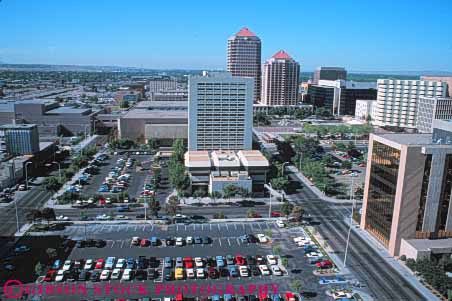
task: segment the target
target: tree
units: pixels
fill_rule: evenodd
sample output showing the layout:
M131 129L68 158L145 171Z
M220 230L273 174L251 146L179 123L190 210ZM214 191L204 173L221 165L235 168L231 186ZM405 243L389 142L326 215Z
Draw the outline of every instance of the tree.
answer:
M292 217L296 220L299 221L301 221L303 217L304 213L304 209L300 206L296 205L298 206L294 206L291 212Z
M182 139L175 139L175 140L172 146L172 159L174 159L179 162L184 162L185 147Z
M275 245L273 248L273 253L277 255L280 255L282 250L281 246L278 244L279 245Z
M35 269L34 270L36 275L38 275L38 276L42 274L44 269L43 265L39 262L35 265Z
M46 251L46 253L49 259L51 260L57 257L58 256L57 251L56 249L52 248L47 248Z
M334 115L332 113L329 109L322 107L320 107L315 110L315 115L320 116L318 117L330 118Z
M161 210L161 206L159 201L153 196L152 196L149 202L149 208L151 212L152 215L156 217L158 216L158 212Z
M192 196L196 198L205 197L207 193L206 192L206 191L202 189L198 189L194 191Z
M42 209L41 214L43 219L44 218L47 222L49 225L50 220L55 220L56 217L55 212L53 208L45 207L47 208Z
M33 222L37 219L41 218L42 216L40 211L36 209L34 209L30 210L26 215L26 219L29 221L31 221Z
M222 193L218 191L213 191L211 195L212 198L215 199L220 198L222 197Z
M179 199L175 196L170 196L172 197L169 197L168 201L165 207L165 209L166 213L172 216L176 215L178 211L179 212L181 210L180 205Z
M147 142L147 146L149 150L154 150L155 146L155 142L152 138L148 138Z
M52 191L57 191L62 185L57 177L52 176L45 179L44 184L46 189Z
M286 190L289 184L287 177L277 177L279 178L275 178L271 179L271 184L272 188L279 191L283 191Z
M256 214L254 210L250 208L250 209L247 210L247 217L249 218L253 218L255 215Z
M286 219L288 219L290 214L291 214L293 207L293 206L290 202L286 201L281 206L281 212L285 217L286 215Z
M130 104L129 105L129 101L125 100L120 103L120 108L129 108Z
M341 167L344 169L351 169L352 167L352 163L350 161L346 160L345 160L343 161L342 162Z
M169 180L172 186L178 190L176 191L181 191L185 189L186 189L189 184L189 178L187 174L186 173L185 167L182 163L171 160L171 161L168 168L169 170Z
M312 157L319 151L320 147L319 141L316 139L302 136L298 136L294 141L294 147L295 151L299 154L301 153L301 157L306 158L310 158Z
M289 266L288 265L288 258L287 257L283 257L281 260L281 264L285 267Z
M297 279L297 280L292 281L290 285L291 288L296 292L300 292L301 288L302 288L302 284L301 284L300 280Z
M261 112L258 112L254 114L254 124L259 126L260 125L269 125L271 123L269 118L265 113Z
M225 219L226 217L224 213L222 212L217 212L219 213L215 213L213 216L214 219Z

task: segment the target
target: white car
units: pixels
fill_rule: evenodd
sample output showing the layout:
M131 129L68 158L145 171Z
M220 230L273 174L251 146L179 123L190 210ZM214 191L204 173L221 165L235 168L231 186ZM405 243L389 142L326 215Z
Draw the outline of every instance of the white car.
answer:
M133 237L131 243L132 245L137 246L140 244L141 239L138 237Z
M193 237L190 236L186 238L187 245L188 244L193 244L194 240L193 241Z
M197 257L193 260L195 261L195 266L198 268L202 268L204 265L203 261L201 257Z
M55 278L55 281L58 282L62 282L64 280L65 272L64 270L58 270L57 274Z
M177 237L176 240L175 245L178 246L183 246L183 244L184 242L182 237Z
M186 275L188 279L194 279L195 277L194 269L193 268L190 268L186 269Z
M267 276L265 275L270 275L270 271L266 265L259 265L258 267L262 275Z
M256 235L260 243L267 243L268 241L268 239L265 235L260 233L261 234L258 234Z
M120 279L121 273L121 269L114 269L111 274L111 275L110 279L112 280L116 280Z
M315 251L311 251L311 252L305 254L306 257L311 258L320 257L323 255L320 253Z
M204 269L200 268L199 268L197 269L196 270L196 275L198 279L202 279L205 278L205 273Z
M284 275L283 274L281 268L277 265L272 265L271 268L273 275L280 276Z
M297 243L304 240L306 238L303 236L297 236L299 237L294 237L293 240L296 244Z
M248 266L239 266L239 272L241 277L249 277L249 271L247 267Z
M123 258L119 258L117 262L116 261L115 269L120 269L124 268L124 266L126 262L127 261Z
M67 221L70 219L66 216L62 215L58 216L56 218L57 221Z
M286 227L285 223L283 221L279 220L277 222L276 220L276 224L279 228L283 228Z
M125 269L122 276L121 280L126 281L130 281L132 278L132 269Z
M110 270L104 270L101 272L100 279L101 280L108 280L110 276Z
M267 255L266 257L268 264L272 265L276 265L277 263L277 257L273 255Z
M116 219L122 220L129 219L128 216L122 215L116 215L115 218Z
M71 260L66 260L64 263L63 267L62 268L63 271L69 271L71 268L72 264Z
M84 265L84 270L91 270L93 267L93 263L94 263L92 259L87 259Z

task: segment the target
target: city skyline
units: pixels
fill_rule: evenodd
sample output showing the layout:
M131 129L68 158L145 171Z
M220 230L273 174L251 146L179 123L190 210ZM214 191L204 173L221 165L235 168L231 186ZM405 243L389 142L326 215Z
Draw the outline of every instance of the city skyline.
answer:
M281 14L275 13L272 6L255 1L240 4L240 10L233 9L240 3L236 1L212 4L208 6L197 3L181 3L174 8L162 3L148 3L138 0L133 5L117 2L102 2L90 3L84 0L73 3L62 3L48 0L36 3L6 0L0 3L1 35L5 39L0 48L0 61L4 63L121 66L163 69L226 69L227 38L246 26L262 39L262 59L267 58L280 49L284 49L300 62L302 71L310 71L319 66L342 66L348 70L379 71L419 71L430 70L452 71L452 46L446 37L452 34L452 22L446 16L452 4L447 1L439 0L426 3L421 6L410 5L409 1L399 1L395 4L388 1L379 2L379 6L391 8L386 10L374 10L374 3L353 1L342 3L279 3L281 7L290 5L290 9Z

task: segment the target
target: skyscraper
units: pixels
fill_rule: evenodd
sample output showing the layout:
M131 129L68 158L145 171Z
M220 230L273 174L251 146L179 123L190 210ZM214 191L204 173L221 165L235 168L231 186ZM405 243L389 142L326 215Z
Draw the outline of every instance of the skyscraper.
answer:
M229 72L234 76L250 77L254 78L254 102L258 102L261 94L261 41L255 34L245 27L233 36L228 39L227 70Z
M300 68L299 64L284 51L282 49L265 62L263 69L263 79L261 103L270 106L283 106L296 105L298 94L298 85Z
M313 83L314 84L318 85L320 80L329 80L333 81L338 80L346 80L347 76L347 72L344 68L340 67L319 67L315 70L314 74Z
M252 146L253 99L253 79L248 77L235 77L227 72L213 72L209 73L205 73L204 76L189 76L189 110L188 148L190 151L197 150L204 150L208 151L219 150L250 150Z

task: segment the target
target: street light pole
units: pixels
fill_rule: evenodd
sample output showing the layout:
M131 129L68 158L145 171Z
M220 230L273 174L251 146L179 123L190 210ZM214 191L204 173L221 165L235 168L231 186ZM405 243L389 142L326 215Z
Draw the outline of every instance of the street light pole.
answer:
M354 179L352 178L350 190L350 199L352 202L352 208L350 220L350 224L347 237L346 246L344 256L344 268L346 267L346 263L349 245L349 242L351 233L353 218L354 200L353 193L353 189Z
M270 188L269 191L269 213L268 217L271 218L272 201L272 191L273 189L271 183L268 184Z
M25 175L26 179L25 184L27 192L28 190L28 175L27 168L28 164L32 164L32 162L26 162L25 167Z
M285 164L289 164L291 162L284 162L281 167L282 167L281 170L281 175L283 178L284 174L284 168Z

